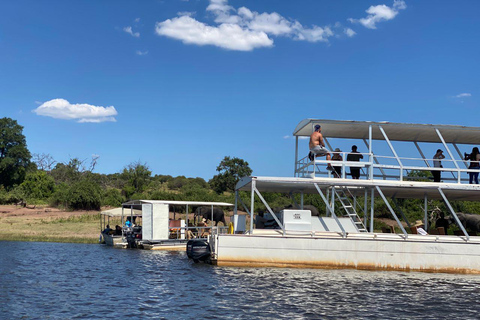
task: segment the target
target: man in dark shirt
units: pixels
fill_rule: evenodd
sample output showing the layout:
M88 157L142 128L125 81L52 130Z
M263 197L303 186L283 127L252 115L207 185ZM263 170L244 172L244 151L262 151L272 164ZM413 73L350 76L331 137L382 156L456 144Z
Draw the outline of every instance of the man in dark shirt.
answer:
M363 155L358 152L357 150L357 146L355 145L352 146L352 151L347 156L347 161L360 161L360 159L363 159ZM352 179L359 179L360 175L360 168L358 167L350 167L350 173L352 177Z

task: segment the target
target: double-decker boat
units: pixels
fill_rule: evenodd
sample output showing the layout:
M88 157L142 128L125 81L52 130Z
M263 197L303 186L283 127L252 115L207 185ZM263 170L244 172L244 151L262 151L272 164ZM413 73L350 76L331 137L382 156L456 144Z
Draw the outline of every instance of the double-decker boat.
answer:
M300 122L294 130L295 144L295 168L293 177L275 177L253 176L243 178L237 183L234 214L241 208L252 218L244 233L228 234L213 233L209 238L208 246L211 251L211 263L223 266L275 266L329 268L354 268L358 269L466 273L480 273L480 237L468 232L464 222L465 215L455 212L452 200L480 201L480 185L469 183L468 174L479 173L479 169L470 169L462 151L469 151L474 146L480 145L480 128L451 125L409 124L386 122L344 121L316 119L307 119ZM354 143L364 150L361 161L348 161L348 152L337 152L344 159L336 161L328 161L324 158L309 159L307 145L303 139L311 135L316 125L320 125L327 149L333 154L334 147L349 147ZM432 228L429 213L435 208L429 207L429 200L441 200L450 219L459 228L455 234L445 234L445 228ZM423 225L428 234L420 235L413 223L407 219L408 214L396 199L422 199ZM381 199L397 225L397 233L393 227L378 233L374 232L375 199ZM273 210L263 195L269 192L291 194L294 209ZM266 229L254 228L255 214L255 198L259 199L266 209L268 217L275 221L276 229ZM325 207L326 216L316 216L309 210L304 210L304 197L307 193L317 195ZM425 153L434 155L437 149L444 150L446 157L441 160L442 166L434 166L433 158L426 158ZM360 179L352 179L348 172L351 167L360 169ZM442 177L440 182L433 181L430 172L440 172ZM340 174L327 170L330 166L341 167ZM250 196L247 202L241 191L247 191Z

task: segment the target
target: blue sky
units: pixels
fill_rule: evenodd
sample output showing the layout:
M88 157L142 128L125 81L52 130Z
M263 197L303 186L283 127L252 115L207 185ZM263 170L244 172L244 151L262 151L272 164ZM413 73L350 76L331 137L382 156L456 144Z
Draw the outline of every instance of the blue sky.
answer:
M147 162L154 174L182 175L210 179L223 156L237 156L249 162L256 175L291 176L293 171L294 147L293 130L302 119L313 118L447 124L478 126L479 62L480 1L321 1L309 0L287 1L195 0L133 1L26 1L3 1L0 5L0 117L10 117L22 124L31 153L48 153L62 163L72 157L89 160L93 154L100 155L96 172L115 173L133 161Z

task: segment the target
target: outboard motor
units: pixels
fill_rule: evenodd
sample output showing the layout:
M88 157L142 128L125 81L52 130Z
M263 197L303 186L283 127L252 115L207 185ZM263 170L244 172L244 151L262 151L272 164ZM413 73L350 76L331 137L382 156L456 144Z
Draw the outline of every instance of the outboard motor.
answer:
M192 259L195 263L202 261L206 262L210 261L211 255L211 250L210 245L206 240L200 239L192 239L187 242L187 254L188 258Z
M130 248L136 248L137 246L135 234L131 228L128 229L130 230L126 230L125 233L126 238L127 242L127 247Z

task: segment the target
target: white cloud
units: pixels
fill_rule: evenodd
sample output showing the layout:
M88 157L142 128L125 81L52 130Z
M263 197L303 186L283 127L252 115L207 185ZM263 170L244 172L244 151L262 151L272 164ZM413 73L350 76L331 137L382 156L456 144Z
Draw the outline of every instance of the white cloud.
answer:
M376 24L380 22L394 19L399 12L399 10L403 10L407 8L405 1L401 0L395 0L393 5L394 6L390 7L384 4L381 5L371 6L365 11L368 13L367 17L359 19L354 19L350 18L349 21L353 23L360 23L365 27L371 29L376 29Z
M123 28L123 31L133 36L134 37L138 37L136 38L140 37L140 33L138 32L133 32L132 27L130 26L128 26Z
M232 50L250 51L256 48L273 46L273 37L287 37L298 41L321 42L328 43L331 36L339 38L343 36L352 37L356 35L355 31L350 28L345 28L338 22L323 27L318 25L304 26L299 21L284 17L278 13L260 13L241 6L237 9L228 4L228 0L209 0L209 4L206 10L213 18L215 25L210 25L192 18L195 13L189 12L178 12L179 17L156 23L155 31L157 35L169 37L180 40L185 44L210 45ZM385 5L372 6L366 10L368 17L360 19L348 19L353 23L359 23L368 28L375 29L376 23L393 19L399 12L407 7L404 0L395 0L391 8Z
M137 18L133 21L137 23L140 21L140 18Z
M287 139L291 138L290 137L289 135L286 135L282 138Z
M259 47L269 47L273 45L273 41L263 32L254 31L243 28L235 24L222 24L217 27L209 26L190 17L184 16L175 18L156 23L156 34L166 36L180 40L184 43L188 44L207 45L213 45L227 49L243 51L249 51Z
M114 122L116 121L115 116L118 114L116 110L113 106L105 107L97 106L86 104L72 104L64 99L54 99L44 103L32 111L38 115L51 117L56 119L75 120L80 123L89 122L97 123L109 121Z
M191 17L196 15L196 12L192 11L193 12L188 11L184 11L182 12L177 12L177 15L180 16L189 16Z
M346 28L345 27L344 32L348 37L352 37L357 34L356 33L356 32L350 28Z
M457 95L456 94L455 98L461 98L469 97L473 96L469 93L462 93Z
M142 51L138 50L137 49L136 54L140 56L147 55L148 53L148 51Z
M187 44L212 45L232 50L250 51L256 48L273 46L273 41L269 36L284 36L299 40L314 42L322 41L328 43L328 38L334 35L333 31L328 27L321 27L314 25L310 28L305 27L296 20L287 19L275 12L271 13L257 13L245 7L236 9L228 4L228 0L210 0L207 11L214 15L214 21L219 25L211 26L191 18L191 14L179 12L180 17L170 19L156 23L156 35L166 36L180 40Z

